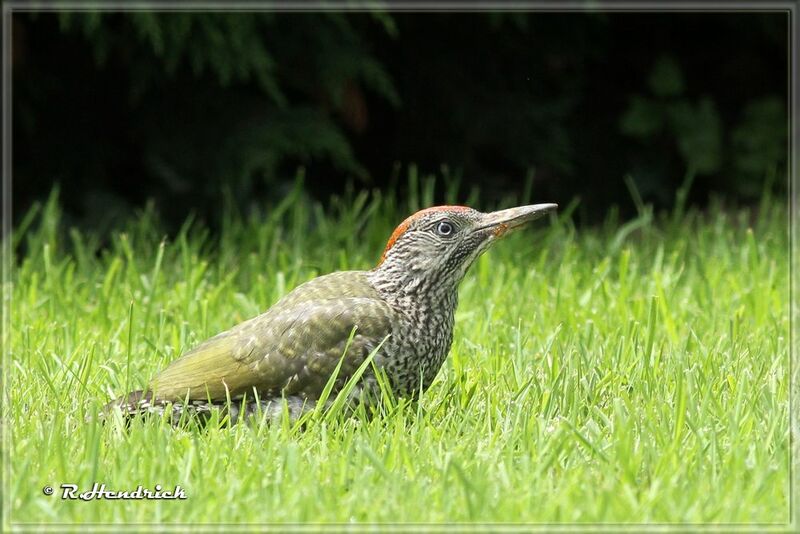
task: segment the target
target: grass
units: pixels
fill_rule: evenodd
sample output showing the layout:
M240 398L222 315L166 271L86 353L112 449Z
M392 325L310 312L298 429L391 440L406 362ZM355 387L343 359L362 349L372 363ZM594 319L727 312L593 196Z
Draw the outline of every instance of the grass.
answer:
M304 199L299 188L273 209L245 216L229 209L217 239L191 221L172 239L162 240L157 216L148 208L106 243L97 235L64 228L56 197L30 214L15 233L15 264L4 403L9 458L5 497L13 523L192 523L511 522L516 523L697 522L786 523L789 519L788 243L785 205L767 197L754 209L688 209L658 216L641 204L639 217L623 224L611 213L603 226L575 229L564 206L559 217L509 237L477 262L462 284L453 351L434 384L417 405L399 401L377 418L315 418L303 431L289 424L174 429L157 419L134 422L129 431L115 422L105 426L83 420L115 395L145 384L151 375L193 344L258 313L303 280L334 270L371 268L393 226L411 210L431 202L432 183L427 182L403 205L389 195L351 194L323 208ZM66 501L43 494L42 487L73 483L86 490L96 481L118 490L181 484L189 498L178 501Z

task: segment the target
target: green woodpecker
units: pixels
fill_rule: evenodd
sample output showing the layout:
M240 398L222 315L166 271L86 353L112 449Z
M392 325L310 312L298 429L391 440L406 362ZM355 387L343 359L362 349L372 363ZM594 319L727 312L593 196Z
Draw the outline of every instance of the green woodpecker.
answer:
M558 208L556 204L536 204L485 213L463 206L441 206L424 209L405 219L391 235L377 265L372 270L336 272L315 278L295 288L262 314L204 341L171 363L153 378L146 390L132 392L109 404L108 408L119 407L126 416L169 409L174 423L184 411L197 414L209 413L216 406L225 407L232 422L258 414L272 419L287 409L293 420L314 406L338 365L342 361L329 401L374 350L373 365L384 372L395 395L406 396L425 390L433 381L451 348L458 287L470 265L491 245L511 231ZM356 403L377 390L376 378L370 365L349 395Z

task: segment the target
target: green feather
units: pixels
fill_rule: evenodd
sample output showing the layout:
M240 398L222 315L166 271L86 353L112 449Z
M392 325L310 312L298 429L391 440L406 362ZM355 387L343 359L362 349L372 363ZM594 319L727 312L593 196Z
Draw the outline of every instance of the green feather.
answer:
M353 327L356 331L336 381L344 382L391 331L391 310L367 280L365 272L351 271L322 276L298 287L264 313L202 343L176 360L153 379L149 386L160 399L181 400L187 397L192 400L223 400L255 389L261 395L267 396L299 394L309 398L318 397L342 356Z

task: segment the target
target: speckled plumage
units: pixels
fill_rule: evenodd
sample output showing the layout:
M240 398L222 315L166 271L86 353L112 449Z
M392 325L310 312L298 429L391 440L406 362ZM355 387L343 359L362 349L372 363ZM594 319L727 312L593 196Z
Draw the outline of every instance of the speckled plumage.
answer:
M174 423L185 411L202 415L224 404L232 421L261 412L271 419L287 408L292 419L313 407L347 348L334 388L334 395L375 348L374 364L385 372L396 395L404 396L424 390L431 384L446 358L452 342L458 285L475 259L508 230L555 208L555 205L535 205L485 214L463 206L444 206L423 210L404 220L391 237L377 266L370 271L346 271L320 276L295 288L262 314L213 337L182 355L152 379L146 392L135 391L109 404L130 415L145 412L162 412L171 405ZM351 395L355 401L375 385L375 378L369 367Z

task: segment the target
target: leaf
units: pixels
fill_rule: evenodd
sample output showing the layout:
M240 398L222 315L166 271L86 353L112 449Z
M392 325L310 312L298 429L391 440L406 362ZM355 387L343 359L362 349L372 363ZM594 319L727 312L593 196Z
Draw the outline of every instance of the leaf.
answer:
M648 79L648 83L650 88L655 95L659 97L673 97L682 94L684 90L684 82L681 70L676 60L671 56L663 56L658 59L653 68Z
M685 102L681 102L670 107L669 112L670 120L676 136L679 150L688 167L699 173L712 173L718 170L721 164L722 134L721 120L719 116L714 103L710 98L705 97L695 105Z
M749 175L762 176L769 169L786 161L787 151L788 117L785 101L779 96L768 96L748 103L743 112L741 121L733 131L732 140L734 148L734 163L737 169Z
M628 107L620 119L620 129L624 134L640 138L647 138L657 133L662 130L664 122L664 113L658 104L652 100L640 95L634 95L631 99Z

